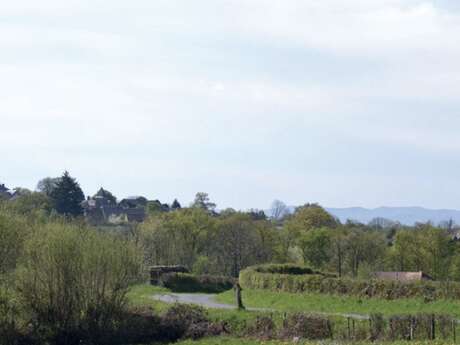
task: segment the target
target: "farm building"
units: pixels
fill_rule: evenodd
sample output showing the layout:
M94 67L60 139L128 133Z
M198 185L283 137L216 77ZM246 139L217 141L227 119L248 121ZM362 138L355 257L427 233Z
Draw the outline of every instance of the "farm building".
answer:
M375 272L374 276L376 279L385 280L399 281L404 282L423 281L430 280L434 280L433 278L426 274L421 271L417 272Z

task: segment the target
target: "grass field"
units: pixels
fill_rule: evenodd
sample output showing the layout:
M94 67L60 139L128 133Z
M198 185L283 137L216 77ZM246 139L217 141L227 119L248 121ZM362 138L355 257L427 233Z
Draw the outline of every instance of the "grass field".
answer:
M363 299L347 296L338 296L315 294L296 294L281 292L273 292L262 290L251 290L247 289L243 291L243 301L246 307L255 307L275 309L279 311L294 312L298 311L304 312L339 313L355 313L360 314L381 313L385 315L425 313L439 313L448 314L460 318L460 301L446 300L440 300L426 304L422 299L407 299L393 300L371 299ZM235 298L233 291L227 291L217 296L216 300L225 303L234 303Z
M284 312L300 311L305 312L319 312L335 314L348 313L368 314L374 312L380 312L386 315L423 312L448 313L460 317L460 303L453 301L439 301L431 303L425 303L417 299L390 301L374 299L362 300L357 298L311 294L300 294L278 293L254 290L244 290L243 295L246 306L269 308L279 310L279 313L269 313L277 324L280 326ZM232 310L208 309L210 319L228 322L231 328L233 336L240 336L245 333L241 331L263 313ZM153 300L152 295L162 293L169 293L169 290L148 285L139 285L132 288L128 295L130 304L134 306L148 306L159 313L166 311L171 305ZM193 341L189 340L175 343L179 345L275 345L292 344L292 342L282 341L263 341L244 338L218 337ZM438 341L434 342L389 342L381 344L402 345L423 345L427 344L434 345L449 344L449 342ZM233 291L228 291L217 296L217 300L226 303L234 303ZM319 342L301 342L297 344L312 345L339 345L343 342L327 340ZM346 327L343 317L333 318L337 329ZM364 320L358 322L357 327L363 326L367 327L368 322ZM353 342L353 344L379 344L377 343L365 343Z

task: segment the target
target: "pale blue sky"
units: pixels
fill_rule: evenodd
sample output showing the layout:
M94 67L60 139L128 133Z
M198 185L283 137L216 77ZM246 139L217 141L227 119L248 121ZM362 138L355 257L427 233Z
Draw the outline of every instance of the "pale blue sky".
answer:
M60 175L65 168L79 180L86 194L92 194L102 185L120 197L137 194L170 202L176 197L187 205L198 191L207 191L220 208L266 208L275 197L293 205L315 201L327 206L422 206L434 208L460 208L460 7L457 1L379 0L324 0L318 1L232 0L181 1L169 0L71 0L20 0L0 3L0 180L10 186L34 188L40 177Z

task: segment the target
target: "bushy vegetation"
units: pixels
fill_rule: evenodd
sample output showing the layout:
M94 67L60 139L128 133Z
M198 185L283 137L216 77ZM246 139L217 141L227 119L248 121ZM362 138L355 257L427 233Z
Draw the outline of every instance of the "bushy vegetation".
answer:
M234 284L234 279L228 277L205 275L196 275L184 273L169 273L161 276L161 285L174 292L194 292L219 293L231 289Z
M4 339L15 336L15 341L9 340L10 345L22 337L36 342L49 341L58 344L76 344L82 341L101 341L106 333L115 330L120 319L126 308L126 294L130 285L139 280L141 276L142 258L138 249L133 242L111 235L99 233L94 229L64 221L49 221L42 223L31 222L10 210L0 210L0 254L2 258L2 270L0 274L0 330Z
M24 307L28 311L35 329L39 332L45 331L60 340L56 342L70 343L70 339L83 338L85 334L91 334L95 337L113 328L117 317L123 310L126 304L126 294L130 285L139 280L141 271L141 258L136 247L129 242L86 228L80 228L72 225L48 224L37 229L26 243L23 257L17 273L17 289Z
M307 274L298 274L262 273L266 269L258 267L244 269L240 274L240 283L243 288L254 289L264 289L272 291L280 291L292 293L316 293L346 295L373 298L393 299L422 297L429 301L439 299L460 299L460 283L456 283L452 282L446 283L426 281L416 282L407 282L389 281L370 279L372 280L364 280L345 278L339 278L306 269Z

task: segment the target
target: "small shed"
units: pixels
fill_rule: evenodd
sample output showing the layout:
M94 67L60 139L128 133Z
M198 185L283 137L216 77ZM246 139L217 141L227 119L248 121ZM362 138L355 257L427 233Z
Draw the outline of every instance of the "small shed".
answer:
M375 278L381 280L387 280L405 282L426 281L430 281L435 280L430 276L421 271L417 271L419 272L375 272Z
M150 281L151 285L159 285L161 280L161 276L164 274L171 273L190 273L190 271L184 266L178 265L174 265L176 266L154 266L150 267Z

